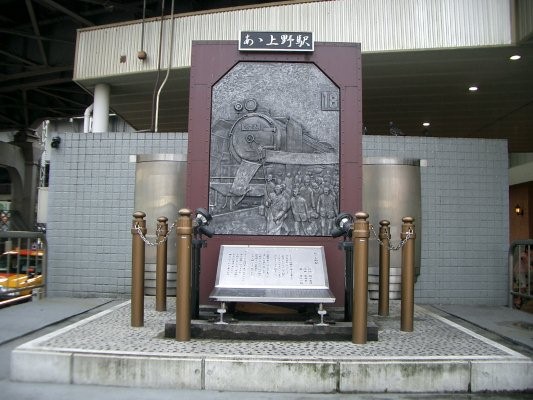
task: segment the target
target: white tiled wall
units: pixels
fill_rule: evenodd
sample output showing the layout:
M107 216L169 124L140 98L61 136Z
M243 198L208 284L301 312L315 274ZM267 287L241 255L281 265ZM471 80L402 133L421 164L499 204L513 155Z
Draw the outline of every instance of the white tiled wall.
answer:
M365 157L385 157L427 159L427 166L421 168L422 208L422 229L421 272L415 287L415 301L419 303L455 303L505 305L507 300L508 194L508 161L507 142L503 140L375 136L363 136L363 153ZM52 151L51 160L47 235L49 244L48 293L53 296L104 297L129 297L131 274L131 237L130 228L134 203L135 164L130 162L130 155L143 154L187 154L187 133L145 133L61 134L61 148Z

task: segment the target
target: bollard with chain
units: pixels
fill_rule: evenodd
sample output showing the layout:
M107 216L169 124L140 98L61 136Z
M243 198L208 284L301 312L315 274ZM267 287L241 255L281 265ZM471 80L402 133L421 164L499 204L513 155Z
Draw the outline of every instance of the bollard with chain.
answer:
M144 279L145 257L145 249L143 240L141 234L145 235L147 231L146 228L145 213L141 211L136 211L133 215L132 227L131 231L132 235L132 283L131 306L131 327L142 327L144 324Z
M191 258L192 228L191 211L188 209L180 209L178 219L176 224L177 244L177 283L176 306L176 340L181 341L189 341L191 336Z
M358 344L364 344L367 340L367 321L368 299L368 241L370 234L368 221L366 221L368 214L364 212L359 212L355 214L356 220L353 225L352 237L353 239L353 263L354 277L352 329L352 342Z
M158 243L156 255L156 311L166 311L167 307L167 298L166 300L167 292L167 242L165 239L168 233L168 223L167 225L168 218L162 216L158 218L158 222L156 230Z
M378 315L383 316L389 316L389 292L390 270L390 227L389 229L390 222L386 220L383 220L379 222L380 224L379 237L380 241L379 266L379 290L378 311Z
M402 246L401 299L401 331L409 332L413 332L414 306L414 256L415 244L414 240L416 236L414 232L413 217L404 217L402 227L401 239L405 241L403 248Z

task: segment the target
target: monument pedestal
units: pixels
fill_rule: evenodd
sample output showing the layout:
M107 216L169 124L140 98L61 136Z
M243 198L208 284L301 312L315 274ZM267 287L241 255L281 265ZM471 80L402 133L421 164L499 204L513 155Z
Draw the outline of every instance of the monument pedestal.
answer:
M193 320L191 324L191 338L196 339L237 340L266 340L289 341L351 341L352 337L352 326L350 322L330 322L328 326L318 326L314 324L302 322L274 321L242 321L232 322L223 325L214 323L206 320ZM369 322L367 329L367 341L378 341L378 328L373 322ZM176 327L175 322L165 323L165 329L164 334L165 338L175 338L175 333Z

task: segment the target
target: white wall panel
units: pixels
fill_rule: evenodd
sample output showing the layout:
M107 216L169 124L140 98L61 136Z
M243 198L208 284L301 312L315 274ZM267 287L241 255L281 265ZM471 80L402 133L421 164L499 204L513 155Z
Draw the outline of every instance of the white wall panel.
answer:
M361 42L363 52L371 52L504 45L511 43L511 9L509 0L338 0L246 9L174 18L175 29L173 47L172 68L188 67L190 63L191 40L237 40L239 30L271 30L314 31L315 41L342 42ZM141 46L142 23L138 21L117 25L83 29L78 32L77 51L74 79L81 80L112 75L132 73L156 69L158 64L159 42L161 21L151 20L145 23L144 40L144 49L148 54L148 59L144 61L137 60L137 52ZM171 27L167 18L163 24L163 36L161 68L167 67Z

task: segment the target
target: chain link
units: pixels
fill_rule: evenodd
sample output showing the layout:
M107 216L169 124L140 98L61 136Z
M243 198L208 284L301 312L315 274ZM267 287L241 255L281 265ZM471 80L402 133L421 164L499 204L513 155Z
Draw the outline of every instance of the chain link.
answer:
M174 222L169 228L167 234L159 241L151 242L145 237L139 224L136 224L134 228L145 244L149 246L157 246L162 244L166 242L168 238L175 226ZM411 227L406 233L406 238L402 240L396 245L392 245L389 241L388 249L391 250L396 251L400 249L404 246L407 241L411 239L414 233ZM369 223L370 230L380 245L383 245L384 243L379 237L375 230L373 225ZM156 229L156 234L158 237L161 231L161 227L159 225ZM391 237L389 232L388 238L390 242Z
M159 241L156 240L156 242L151 242L145 237L139 224L135 224L134 228L145 244L149 246L156 246L161 245L167 241L170 234L175 226L174 222L169 228L167 234ZM161 231L161 227L159 225L156 229L156 234L158 237Z
M401 240L398 245L393 245L389 242L388 249L391 250L396 251L402 248L408 240L412 238L414 234L414 232L411 227L406 233L406 235L405 239ZM376 233L372 224L370 224L370 229L372 233L381 246L385 245L384 244L384 243L379 237L377 233ZM388 238L390 242L391 237L389 232Z

